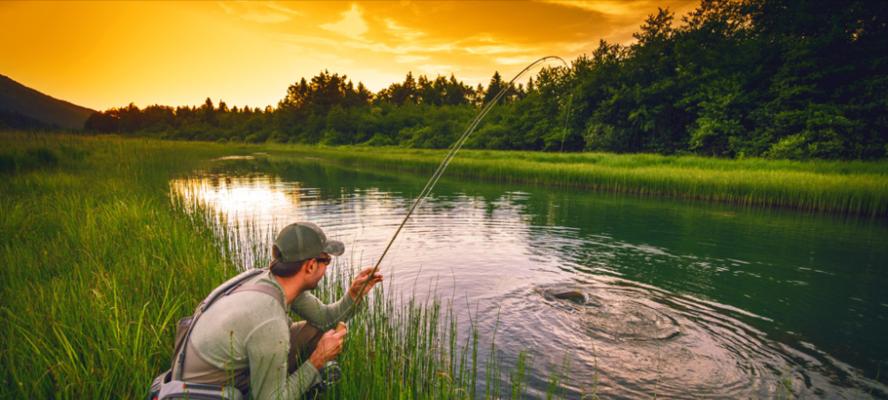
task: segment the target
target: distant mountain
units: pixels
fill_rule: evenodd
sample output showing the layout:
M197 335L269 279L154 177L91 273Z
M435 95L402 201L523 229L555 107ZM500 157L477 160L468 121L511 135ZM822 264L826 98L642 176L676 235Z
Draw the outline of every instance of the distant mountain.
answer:
M37 128L59 128L79 130L83 129L84 123L89 116L94 110L76 105L69 102L57 99L25 86L0 73L0 127L20 129Z

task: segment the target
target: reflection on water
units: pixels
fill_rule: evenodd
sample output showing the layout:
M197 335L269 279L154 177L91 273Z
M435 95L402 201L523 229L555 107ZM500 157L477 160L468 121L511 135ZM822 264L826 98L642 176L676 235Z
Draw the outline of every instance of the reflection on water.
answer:
M232 221L243 224L249 221L258 221L263 224L272 222L281 210L294 210L299 208L299 201L302 195L298 182L285 183L267 176L253 176L240 178L224 177L212 177L192 179L180 179L172 182L172 190L182 196L189 204L196 200L211 206L213 210L218 210L231 217Z
M464 315L470 308L484 338L496 331L499 356L512 363L520 350L527 349L534 360L530 383L533 395L542 395L551 371L566 366L568 398L591 392L607 397L725 398L770 397L786 394L829 398L888 397L880 364L888 358L888 297L884 290L888 281L888 230L883 221L861 221L786 212L744 210L721 206L688 204L507 185L483 185L443 180L433 196L416 212L384 261L382 272L393 278L394 289L420 294L434 291L441 297L453 299ZM204 203L221 214L220 223L248 225L265 234L265 247L276 229L292 221L305 220L319 224L331 236L346 242L346 256L363 265L374 262L424 182L424 178L350 171L313 162L271 165L259 159L220 163L216 170L171 182L173 194Z

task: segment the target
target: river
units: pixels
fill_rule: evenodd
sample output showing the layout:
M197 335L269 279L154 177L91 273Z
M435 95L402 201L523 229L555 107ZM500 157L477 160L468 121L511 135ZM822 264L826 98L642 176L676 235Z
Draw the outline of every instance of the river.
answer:
M471 312L483 339L496 335L497 352L507 370L522 349L530 356L529 395L541 398L552 370L564 370L566 398L594 395L609 398L738 398L795 396L825 398L888 398L888 222L879 220L597 193L578 190L444 180L410 220L383 263L382 273L391 277L392 289L449 299L463 316ZM201 202L225 216L226 223L252 226L253 232L273 230L293 221L312 221L346 244L346 255L360 265L372 265L425 182L426 176L335 166L318 159L272 163L262 158L216 161L212 167L170 182L173 194ZM557 298L568 291L574 299Z

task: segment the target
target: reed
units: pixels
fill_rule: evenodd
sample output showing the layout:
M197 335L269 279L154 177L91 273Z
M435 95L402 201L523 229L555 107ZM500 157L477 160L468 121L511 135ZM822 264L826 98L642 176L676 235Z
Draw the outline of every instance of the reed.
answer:
M649 154L555 153L475 150L462 150L448 168L447 176L503 182L528 183L549 186L698 200L762 207L776 207L874 217L888 215L888 161L804 161L749 159L734 160L689 156L668 156ZM426 174L432 171L444 156L444 151L419 149L288 145L264 145L261 149L277 157L311 156L335 161L345 164Z

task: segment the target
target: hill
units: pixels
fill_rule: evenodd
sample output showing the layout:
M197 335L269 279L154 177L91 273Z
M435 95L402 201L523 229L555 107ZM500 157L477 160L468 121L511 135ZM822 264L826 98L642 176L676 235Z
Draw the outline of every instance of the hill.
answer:
M33 128L60 128L82 130L85 120L95 111L66 101L57 99L23 85L4 75L0 74L0 127L24 129Z

